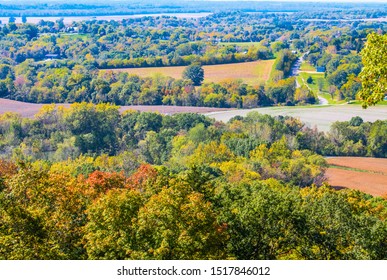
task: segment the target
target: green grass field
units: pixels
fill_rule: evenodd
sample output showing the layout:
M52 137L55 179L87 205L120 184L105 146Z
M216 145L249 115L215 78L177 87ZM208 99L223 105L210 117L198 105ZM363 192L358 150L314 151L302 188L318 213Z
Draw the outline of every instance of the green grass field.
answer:
M306 84L311 88L313 92L317 93L320 96L328 100L328 103L333 105L338 104L342 104L346 103L345 100L341 100L333 99L332 98L328 91L329 84L324 76L324 73L312 73L300 72L299 76L297 76L297 80L300 85ZM309 84L306 82L309 76L313 78L313 82ZM319 87L320 80L322 84L322 87L320 91Z
M320 92L319 88L319 84L318 80L322 81L322 86L321 91L324 92L328 92L328 83L324 77L324 73L309 73L301 72L298 77L301 85L306 83L307 80L309 76L312 77L313 81L312 83L308 84L307 84L313 91L317 93Z
M231 64L211 65L203 66L205 75L205 79L204 82L219 82L228 79L240 79L250 85L258 85L264 83L268 80L274 61L275 60L259 60L259 61L240 63ZM186 66L179 66L177 67L157 67L137 68L117 69L111 70L114 71L126 72L132 74L136 74L142 77L152 76L156 74L160 74L178 79L182 78L182 74ZM109 70L100 70L103 71L111 71Z
M316 71L316 68L309 63L305 61L303 61L303 63L301 65L300 70L303 71Z

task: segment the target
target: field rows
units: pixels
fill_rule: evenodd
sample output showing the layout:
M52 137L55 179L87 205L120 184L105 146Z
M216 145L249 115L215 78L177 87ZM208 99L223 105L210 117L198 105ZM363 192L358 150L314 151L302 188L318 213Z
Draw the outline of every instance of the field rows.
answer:
M213 82L217 83L227 79L241 79L246 83L252 85L258 85L267 81L269 77L274 61L275 60L260 60L258 61L239 63L215 65L209 65L203 66L205 76L204 82ZM176 79L181 79L184 70L187 66L177 66L175 67L157 67L135 68L114 69L111 71L125 72L138 75L142 77L148 77L157 74L161 74L165 76L169 76ZM110 71L108 70L100 70L103 71Z
M334 157L326 159L330 165L326 173L327 178L330 185L337 189L349 188L354 189L376 196L387 195L387 159L383 158L372 158L350 157Z
M224 112L215 112L207 114L207 115L216 119L217 120L226 122L233 117L238 115L242 116L246 116L249 112L256 111L262 114L268 114L274 116L282 115L285 116L290 116L298 118L308 126L312 128L316 126L320 131L329 131L331 124L336 121L348 121L353 117L358 116L362 117L364 121L368 121L373 122L377 120L387 120L387 106L380 106L370 107L367 109L362 109L360 105L337 105L335 106L307 106L303 107L299 106L289 107L270 107L250 109L246 109L232 110Z
M134 105L132 106L121 106L119 110L122 112L129 110L136 110L144 112L158 112L164 114L170 114L187 112L194 113L201 113L203 114L216 111L224 111L229 109L220 108L202 107L180 106L150 106ZM17 113L24 117L32 118L45 104L38 104L28 103L16 101L5 99L0 98L0 114L8 112L12 112ZM56 104L59 106L69 107L71 104Z

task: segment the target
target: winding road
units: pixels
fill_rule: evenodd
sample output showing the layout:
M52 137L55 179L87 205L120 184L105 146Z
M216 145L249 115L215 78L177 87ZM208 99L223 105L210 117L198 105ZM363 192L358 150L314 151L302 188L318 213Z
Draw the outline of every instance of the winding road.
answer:
M305 54L302 54L297 60L294 64L291 69L291 75L289 75L295 77L300 75L298 74L302 72L307 73L317 73L319 72L311 71L300 71L300 68L304 60L303 58ZM328 100L323 97L319 95L318 94L319 103L318 105L322 106L327 105L329 104ZM312 90L308 84L307 84L303 78L302 79L303 83L304 83L311 92ZM301 87L301 86L296 78L296 86L297 88Z

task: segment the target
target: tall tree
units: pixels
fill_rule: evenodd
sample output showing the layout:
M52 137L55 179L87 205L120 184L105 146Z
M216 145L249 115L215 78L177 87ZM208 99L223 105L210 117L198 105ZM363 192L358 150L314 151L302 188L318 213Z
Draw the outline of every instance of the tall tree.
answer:
M195 64L186 67L183 73L183 78L192 80L195 86L200 86L204 79L204 70L201 65Z
M371 105L374 105L383 99L387 92L387 34L381 35L374 33L368 35L366 44L364 48L361 52L362 60L364 67L359 75L362 82L362 88L358 95L362 102L362 106L365 108Z

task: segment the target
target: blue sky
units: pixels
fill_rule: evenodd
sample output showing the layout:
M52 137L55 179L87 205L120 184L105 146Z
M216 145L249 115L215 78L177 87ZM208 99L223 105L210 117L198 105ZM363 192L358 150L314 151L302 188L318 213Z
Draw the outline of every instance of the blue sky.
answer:
M387 0L190 0L195 2L200 1L245 1L268 2L317 2L324 3L328 2L355 3L383 3L387 4ZM96 3L106 3L106 0L18 0L20 1L14 0L0 0L0 4L3 3L13 3L17 2L22 3L31 3L35 2L46 3L54 2L59 3L88 3L92 2ZM128 2L126 3L133 2L138 2L142 0L110 0L107 2ZM155 0L153 1L156 3L159 1ZM184 1L191 1L189 0L181 0ZM173 0L171 1L177 1ZM164 0L167 1L169 0Z

